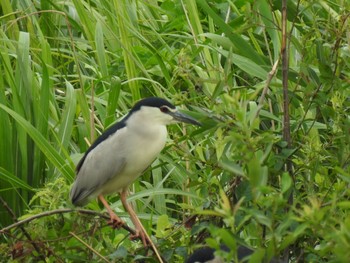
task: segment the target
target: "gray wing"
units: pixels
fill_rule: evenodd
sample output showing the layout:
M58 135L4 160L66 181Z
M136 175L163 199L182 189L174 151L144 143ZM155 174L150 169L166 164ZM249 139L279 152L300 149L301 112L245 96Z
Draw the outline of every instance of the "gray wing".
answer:
M85 157L81 165L75 181L72 187L70 194L70 198L73 204L79 206L85 205L98 190L102 186L110 180L122 172L126 164L126 159L120 156L116 153L112 151L108 150L101 150L104 149L108 149L108 147L101 147L97 146L94 150L89 152ZM108 143L108 140L105 142Z

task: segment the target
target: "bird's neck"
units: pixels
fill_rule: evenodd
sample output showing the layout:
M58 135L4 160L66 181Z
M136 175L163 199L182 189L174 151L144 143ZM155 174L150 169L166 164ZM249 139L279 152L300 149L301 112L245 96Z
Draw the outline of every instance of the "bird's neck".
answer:
M145 139L153 140L156 138L164 137L164 139L166 139L167 133L167 129L165 125L151 125L147 122L140 120L140 122L127 125L128 129L134 133L136 135L142 136Z

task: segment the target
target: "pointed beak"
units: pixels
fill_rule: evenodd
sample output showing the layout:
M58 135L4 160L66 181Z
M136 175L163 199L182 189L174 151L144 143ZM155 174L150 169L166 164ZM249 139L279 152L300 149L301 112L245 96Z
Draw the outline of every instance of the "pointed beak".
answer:
M178 111L174 111L176 112L169 112L168 114L172 116L176 122L182 122L191 124L199 126L202 126L202 124L193 118L185 114Z

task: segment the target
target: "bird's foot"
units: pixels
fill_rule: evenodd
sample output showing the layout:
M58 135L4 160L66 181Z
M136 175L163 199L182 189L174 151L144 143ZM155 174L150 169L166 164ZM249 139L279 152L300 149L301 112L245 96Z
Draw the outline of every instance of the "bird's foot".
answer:
M132 240L141 239L142 243L143 243L144 247L147 247L151 244L151 240L149 240L148 235L145 234L142 229L136 229L135 232L135 234L131 234L130 236L130 240Z
M118 229L122 227L125 223L124 221L120 219L117 215L113 214L110 215L110 220L108 221L108 225L113 226L111 227L116 228Z

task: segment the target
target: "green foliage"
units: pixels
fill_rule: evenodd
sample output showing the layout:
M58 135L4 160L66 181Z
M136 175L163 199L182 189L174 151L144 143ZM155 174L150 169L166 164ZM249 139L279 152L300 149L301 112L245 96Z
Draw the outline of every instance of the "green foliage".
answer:
M170 262L183 262L189 253L204 243L217 249L222 243L232 248L242 244L255 249L250 262L258 262L289 254L290 261L321 262L347 262L350 257L349 185L350 181L350 99L349 3L345 1L287 1L289 73L288 81L291 134L291 148L283 139L283 99L281 66L279 62L275 76L268 75L281 55L281 1L211 1L199 0L129 1L125 0L19 1L2 0L0 4L0 185L1 196L20 220L48 211L71 207L68 201L69 186L74 178L74 165L101 131L122 117L140 97L157 96L167 98L203 122L202 128L169 126L170 139L161 156L134 186L129 201L133 202L146 230L150 233L163 257ZM149 262L156 262L153 254L144 250L140 242L130 241L126 230L112 230L102 218L79 213L65 213L38 218L25 225L28 236L38 244L36 249L20 227L1 235L0 258L31 262L45 259L49 262L119 261L124 262L144 258ZM14 221L5 205L0 208L0 227L6 227ZM118 198L110 196L112 206L131 226ZM238 257L234 250L220 255L228 260ZM97 211L101 209L97 202L91 202L86 208ZM293 167L291 172L284 168L290 160Z

